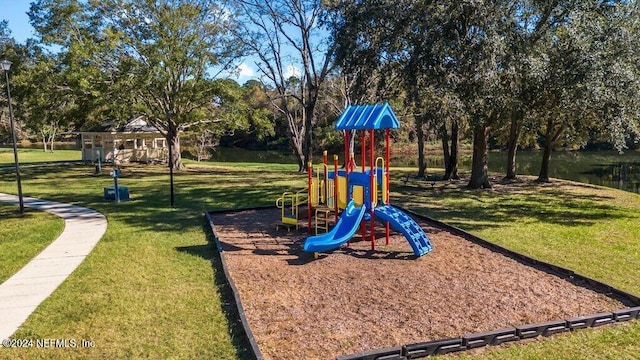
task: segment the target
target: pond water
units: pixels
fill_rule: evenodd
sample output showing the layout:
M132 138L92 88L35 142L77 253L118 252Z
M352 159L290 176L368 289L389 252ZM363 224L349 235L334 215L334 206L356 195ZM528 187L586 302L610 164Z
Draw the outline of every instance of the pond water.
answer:
M610 187L632 192L640 193L640 152L634 151L627 151L620 155L617 151L564 151L551 154L550 177L566 179L580 182ZM542 153L535 151L519 152L517 159L517 174L538 176L542 159ZM504 174L506 170L506 152L496 152L490 154L489 160L490 164L490 170Z
M621 154L615 151L561 151L552 153L550 175L552 177L616 188L640 194L640 151L627 151ZM220 148L214 154L211 161L255 162L276 163L296 163L293 154L274 151L252 151L240 149ZM541 163L542 153L538 151L519 151L517 158L517 174L522 175L538 175ZM489 153L489 168L491 172L505 173L507 153L502 151L494 151ZM417 167L416 154L391 157L391 166ZM428 167L444 168L444 164L441 155L428 155ZM461 154L460 169L464 171L470 171L471 161L471 154Z

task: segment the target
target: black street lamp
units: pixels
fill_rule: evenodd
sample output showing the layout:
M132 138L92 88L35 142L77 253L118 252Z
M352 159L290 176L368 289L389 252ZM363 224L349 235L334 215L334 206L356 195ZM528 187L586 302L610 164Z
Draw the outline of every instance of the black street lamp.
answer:
M10 91L9 78L8 74L12 64L12 62L5 59L0 61L0 66L5 74L8 105L9 109L10 121L13 143L14 161L15 165L16 175L18 190L20 213L23 214L24 212L24 206L19 165L17 149L17 145L16 136L13 113L12 108Z
M173 135L172 118L171 120L172 115L172 111L168 110L166 113L168 123L167 134L169 157L168 161L170 173L170 201L171 207L175 207L174 204L174 193L173 164L173 154L172 139Z

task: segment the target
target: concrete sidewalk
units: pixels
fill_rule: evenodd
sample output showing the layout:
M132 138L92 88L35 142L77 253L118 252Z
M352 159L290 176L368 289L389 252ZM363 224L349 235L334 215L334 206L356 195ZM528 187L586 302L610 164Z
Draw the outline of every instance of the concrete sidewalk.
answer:
M49 212L63 218L66 226L60 236L25 266L10 278L0 285L0 340L8 339L29 316L75 269L91 251L104 234L107 228L107 220L103 215L93 210L78 206L25 197L24 206ZM11 203L18 203L18 196L0 193L0 202Z

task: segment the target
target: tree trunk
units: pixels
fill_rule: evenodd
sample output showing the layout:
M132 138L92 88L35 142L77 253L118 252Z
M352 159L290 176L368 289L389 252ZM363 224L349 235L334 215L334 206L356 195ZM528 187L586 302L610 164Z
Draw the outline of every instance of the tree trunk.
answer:
M304 165L312 161L312 154L313 150L312 145L312 130L311 121L310 117L305 117L305 130L303 146L303 159ZM305 165L302 171L306 171L306 167Z
M508 147L507 166L505 179L512 180L517 178L516 170L516 157L519 138L522 126L521 117L521 112L516 111L512 117L510 127L509 137L507 145Z
M303 148L303 140L305 129L304 125L305 121L303 119L303 124L302 128L299 127L296 118L293 114L289 112L285 112L285 117L286 116L291 143L298 166L298 172L302 172L306 171L306 167Z
M304 140L303 144L305 169L303 171L307 170L306 164L313 161L313 132L315 101L310 99L305 107L304 118Z
M417 176L420 178L424 178L426 175L427 165L425 160L424 149L424 132L421 120L416 120L416 128L418 147L418 172Z
M449 144L449 137L446 125L446 123L443 123L440 129L440 133L442 142L443 158L443 163L445 167L445 174L446 172L446 167L448 166L450 153Z
M553 145L552 128L552 121L550 120L547 124L547 128L545 133L545 137L543 155L539 176L536 181L541 183L545 182L549 182L549 170L551 154Z
M458 169L458 165L459 153L458 149L459 139L459 125L457 120L453 120L452 124L451 137L451 148L448 152L448 156L446 164L446 169L445 174L443 180L459 180Z
M507 169L505 179L509 180L513 180L517 178L516 169L516 160L517 146L518 146L517 142L512 142L510 138L508 144L507 165Z
M292 145L298 166L298 172L302 172L306 171L305 161L304 156L302 144L302 139L298 138L299 137L292 136L291 141L292 141Z
M355 153L355 140L357 137L357 130L352 130L350 131L349 148L349 154L351 154ZM357 162L354 155L354 164L358 165L357 164ZM348 159L345 159L345 165L344 165L346 168L346 164L348 160Z
M355 143L357 137L357 131L359 130L350 130L350 133L348 141L349 141L349 157L350 155L351 154L355 154ZM342 168L346 168L349 158L345 158L344 160L343 158ZM357 160L355 155L354 155L353 159L354 167L357 167ZM343 137L344 135L344 129L343 132Z
M180 142L179 131L175 131L170 135L172 135L170 140L172 147L172 161L173 169L176 170L184 169L184 166L181 160L181 155Z
M471 177L467 187L472 189L491 188L488 176L488 150L487 141L490 129L490 127L483 124L482 125L478 125L474 128L473 143L473 152Z
M46 137L46 136L43 132L42 134L43 150L43 152L47 152L47 147L48 143Z
M546 183L550 181L549 176L549 170L552 147L545 142L542 161L541 167L538 179L535 181L542 183Z

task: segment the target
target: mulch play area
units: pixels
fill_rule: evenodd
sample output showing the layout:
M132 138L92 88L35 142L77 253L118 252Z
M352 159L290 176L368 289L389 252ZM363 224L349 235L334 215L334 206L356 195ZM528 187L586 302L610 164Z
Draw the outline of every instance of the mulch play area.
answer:
M392 233L389 246L384 246L384 229L380 227L375 251L370 251L370 244L356 235L350 247L323 254L316 260L301 249L307 230L276 230L280 214L278 209L266 209L212 215L217 235L224 251L228 269L239 292L246 317L262 353L268 359L328 359L347 354L434 340L497 329L622 309L625 305L611 298L524 264L424 222L419 222L430 238L435 250L416 260L411 248L402 235Z

